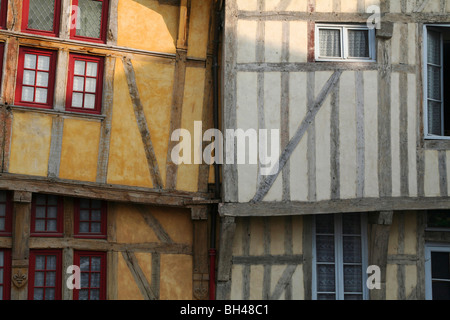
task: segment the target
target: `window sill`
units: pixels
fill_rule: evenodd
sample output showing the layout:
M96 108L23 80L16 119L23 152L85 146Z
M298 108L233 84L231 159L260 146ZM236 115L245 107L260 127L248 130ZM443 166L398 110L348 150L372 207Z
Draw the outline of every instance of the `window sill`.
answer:
M80 118L94 120L101 121L107 117L105 115L88 113L74 112L62 110L49 109L30 107L19 106L13 105L9 105L6 107L10 107L13 111L30 112L39 113L43 114L56 115L73 118Z

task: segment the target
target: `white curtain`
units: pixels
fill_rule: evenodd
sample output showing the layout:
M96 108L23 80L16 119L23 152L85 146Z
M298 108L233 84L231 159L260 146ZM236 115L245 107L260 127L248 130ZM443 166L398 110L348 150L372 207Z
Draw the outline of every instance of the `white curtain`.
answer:
M319 40L320 56L325 57L342 57L341 48L341 41L340 30L336 29L325 29L321 28L319 31Z
M370 57L369 50L369 34L367 30L353 30L349 29L348 32L348 48L349 52L348 53L349 57L366 58Z

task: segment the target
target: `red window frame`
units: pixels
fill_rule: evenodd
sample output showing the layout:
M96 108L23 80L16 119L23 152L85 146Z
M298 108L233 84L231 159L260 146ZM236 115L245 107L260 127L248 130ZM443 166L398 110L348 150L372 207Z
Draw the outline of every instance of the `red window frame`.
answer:
M55 7L53 26L53 30L51 31L42 30L29 28L28 25L29 16L30 0L23 0L22 26L22 31L24 32L48 36L57 37L59 36L60 23L61 7L61 0L54 0L55 4L54 9Z
M53 103L56 67L57 51L51 50L38 49L29 47L20 47L19 51L19 55L17 75L16 89L15 104L18 105L41 108L50 109L53 107ZM48 86L44 88L48 90L47 92L47 102L45 103L22 101L23 80L25 56L26 54L30 54L39 56L46 56L50 57L49 67L48 74ZM35 82L34 86L26 85L28 87L33 87L35 91L37 87L36 82L36 73L35 76ZM35 69L26 69L29 70L33 70L37 73L37 61L36 62Z
M80 212L82 209L80 203L81 199L74 199L74 237L78 238L99 239L106 239L107 235L107 202L98 200L101 204L100 208L93 208L92 205L93 199L82 199L85 201L89 201L89 208L83 208L83 210L89 210L89 220L80 220ZM100 223L100 232L96 233L92 232L80 232L80 222L85 222L89 223L89 229L91 229L92 223ZM92 220L92 210L101 210L101 216L100 221L96 220Z
M100 30L100 37L98 38L89 37L76 35L76 27L72 27L74 25L76 26L77 14L80 12L74 8L78 6L80 0L72 0L72 14L71 21L73 22L70 31L70 38L72 39L100 43L106 43L107 29L108 16L109 8L109 0L92 0L94 1L103 2L102 11L101 25Z
M29 269L28 294L28 300L34 300L34 288L44 288L44 299L45 301L46 288L54 288L55 290L54 297L56 298L53 300L62 300L62 254L61 250L30 250ZM35 287L35 272L44 272L44 286ZM36 270L36 256L45 256L45 269ZM46 286L46 282L47 272L55 272L55 286ZM55 269L47 269L47 258L50 256L56 256L56 265Z
M0 299L1 300L9 300L10 298L11 275L11 251L8 249L0 249L0 252L4 252L4 261L3 265L4 266L0 265L0 270L4 271L3 272L3 282L0 282L0 290L2 290L3 298L4 299Z
M59 237L63 236L64 205L62 197L57 197L57 204L53 205L49 204L49 195L40 194L38 195L34 195L32 200L31 215L31 233L30 231L31 236L55 237ZM44 220L46 227L49 220L56 220L56 231L36 231L36 220ZM57 216L54 218L48 217L48 207L56 207L57 211ZM37 207L45 207L45 215L43 218L39 217L40 218L36 217ZM37 204L37 203L37 196L45 196L45 205Z
M82 287L79 289L74 288L73 293L73 300L79 300L80 296L80 290L88 290L88 296L90 301L91 291L93 289L99 289L99 300L106 300L106 261L106 252L82 251L74 251L74 265L79 266L81 270L80 271L80 277L83 277L83 273L89 275L89 287ZM91 275L94 273L100 273L100 287L91 287ZM96 257L100 258L100 263L101 263L99 271L93 271L92 268L91 258ZM82 269L80 263L81 257L89 257L89 270L87 271Z
M6 29L7 16L7 12L8 2L7 0L3 0L0 7L0 29Z
M4 230L0 230L0 237L3 236L11 236L12 230L12 214L13 208L12 199L12 195L10 191L4 191L0 190L0 192L2 192L6 194L6 200L4 201L0 201L0 204L4 204L5 206L5 217L4 215L5 221L5 226Z
M67 84L66 101L66 110L69 111L86 113L95 114L101 114L102 105L103 83L104 57L98 56L92 56L80 54L69 54L69 72ZM80 77L84 77L84 86L83 91L75 91L83 94L83 105L84 103L84 97L86 93L91 94L90 92L86 92L86 78L96 79L95 104L94 109L91 109L83 107L72 107L72 99L74 91L73 88L75 76ZM87 64L89 62L97 63L97 77L86 76L86 67L84 76L79 75L75 75L75 69L74 71L76 61L83 61Z

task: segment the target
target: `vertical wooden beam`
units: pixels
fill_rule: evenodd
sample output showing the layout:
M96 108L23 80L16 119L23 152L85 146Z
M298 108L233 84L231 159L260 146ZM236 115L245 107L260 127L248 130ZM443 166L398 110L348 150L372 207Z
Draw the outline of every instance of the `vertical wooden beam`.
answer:
M236 226L235 217L223 217L221 222L221 231L219 249L218 270L217 279L217 283L216 296L217 300L229 300L231 291L231 279L232 257L232 245L235 233Z
M107 44L110 45L117 45L118 27L118 4L119 0L110 0L109 5L109 15L107 31Z
M122 255L129 269L132 274L139 289L141 293L145 300L157 300L158 298L153 291L145 275L138 262L137 258L133 252L129 251L122 251Z
M119 275L118 272L118 255L117 251L109 250L107 254L107 300L117 300L118 296L118 283L117 285ZM107 237L108 243L117 243L117 227L116 229L117 213L116 204L112 202L108 202L107 219Z
M330 140L330 164L331 174L330 191L331 199L340 199L340 135L339 112L339 103L340 97L339 90L339 86L335 86L335 87L331 93L331 99Z
M21 30L22 4L23 0L9 0L8 2L7 17L7 29L11 31L15 31L18 32Z
M369 247L369 265L375 265L379 267L381 271L381 281L380 279L381 289L374 289L370 291L370 300L386 300L386 280L387 258L388 246L390 230L393 216L393 211L377 212L371 218L371 231Z
M63 255L62 260L63 258L62 279L62 299L65 300L73 300L73 290L69 289L67 285L67 279L72 275L67 273L68 267L74 264L74 249L72 248L64 248L63 251ZM111 270L108 270L108 275L110 271Z
M303 250L303 274L304 296L305 300L312 300L312 270L313 272L312 258L313 252L312 254L313 245L312 247L313 235L313 216L309 215L303 217L302 243L303 245L302 252Z
M14 104L15 96L15 89L17 68L19 47L19 43L18 38L12 37L8 37L6 41L5 52L5 59L3 78L3 93L4 103L10 105Z
M28 280L29 252L30 223L31 217L31 208L32 192L14 191L13 199L14 203L13 228L12 243L12 275L11 298L13 300L27 300L28 288L27 284Z
M242 248L243 256L250 256L250 250L251 230L250 232L251 218L249 217L245 217L242 222L243 226L242 239ZM242 267L242 296L244 300L250 300L250 287L251 269L250 265L246 264Z
M192 220L193 224L193 295L196 300L204 300L208 299L209 287L209 282L208 246L208 229L207 216L208 206L193 206L191 209L192 214L191 215L194 219Z
M417 276L416 295L416 299L421 300L425 300L425 242L424 238L426 223L426 211L416 211L417 223L417 258L418 256L416 267L417 265Z
M60 25L59 38L64 39L69 39L70 37L70 31L71 27L74 27L74 24L72 20L72 10L71 1L62 1L61 8Z
M281 134L280 139L281 149L283 149L287 146L289 139L289 128L290 98L289 100L290 92L290 72L281 72L281 82L280 115L280 122ZM289 40L290 36L290 23L285 20L282 24L282 47L281 62L289 62L290 58ZM282 197L283 201L290 201L290 164L288 160L282 172L282 182L283 187L282 192Z
M364 197L365 191L365 140L364 117L364 77L362 71L356 71L355 74L356 101L356 122L357 132L356 136L357 152L357 178L356 185L357 183L356 196L360 198Z
M187 51L188 47L188 41L190 18L190 14L191 0L181 0L180 3L180 12L179 21L178 36L176 45L178 49L183 49Z
M63 132L64 122L64 118L60 116L56 116L52 118L52 122L51 137L50 149L48 165L48 177L55 178L59 177L59 173L61 156L62 146Z
M66 94L68 73L69 55L69 51L66 49L62 49L58 51L58 55L56 72L54 102L54 110L61 111L65 111Z
M307 162L308 168L307 172L308 178L308 201L315 201L317 196L316 183L316 156L315 125L315 121L312 121L307 131ZM314 101L315 91L315 72L307 72L307 107L309 111L312 106Z

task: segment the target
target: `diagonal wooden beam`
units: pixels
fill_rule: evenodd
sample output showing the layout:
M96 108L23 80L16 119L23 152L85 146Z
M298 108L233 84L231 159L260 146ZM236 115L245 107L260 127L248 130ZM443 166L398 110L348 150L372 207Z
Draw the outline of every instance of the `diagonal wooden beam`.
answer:
M123 60L123 64L131 98L137 123L141 135L150 172L154 188L161 189L163 188L163 184L156 157L152 142L150 133L142 104L137 86L134 68L130 59L124 56Z
M297 267L297 265L288 265L285 269L279 280L276 285L274 290L270 298L270 300L278 300L285 289L289 284L292 277Z
M339 81L342 71L337 69L331 76L324 86L314 102L313 102L303 120L299 126L296 132L281 154L277 162L278 170L273 175L269 175L262 179L256 192L251 202L258 202L262 200L268 192L272 186L279 174L280 173L304 135L306 131L313 121L318 112L322 106L324 101Z
M157 300L158 298L153 291L151 286L145 276L140 266L134 253L127 250L122 252L122 255L130 271L134 278L139 289L145 300Z
M147 210L141 205L136 205L141 215L144 219L148 226L153 230L160 241L164 243L173 243L173 241L169 235L164 229L163 227L157 219Z

